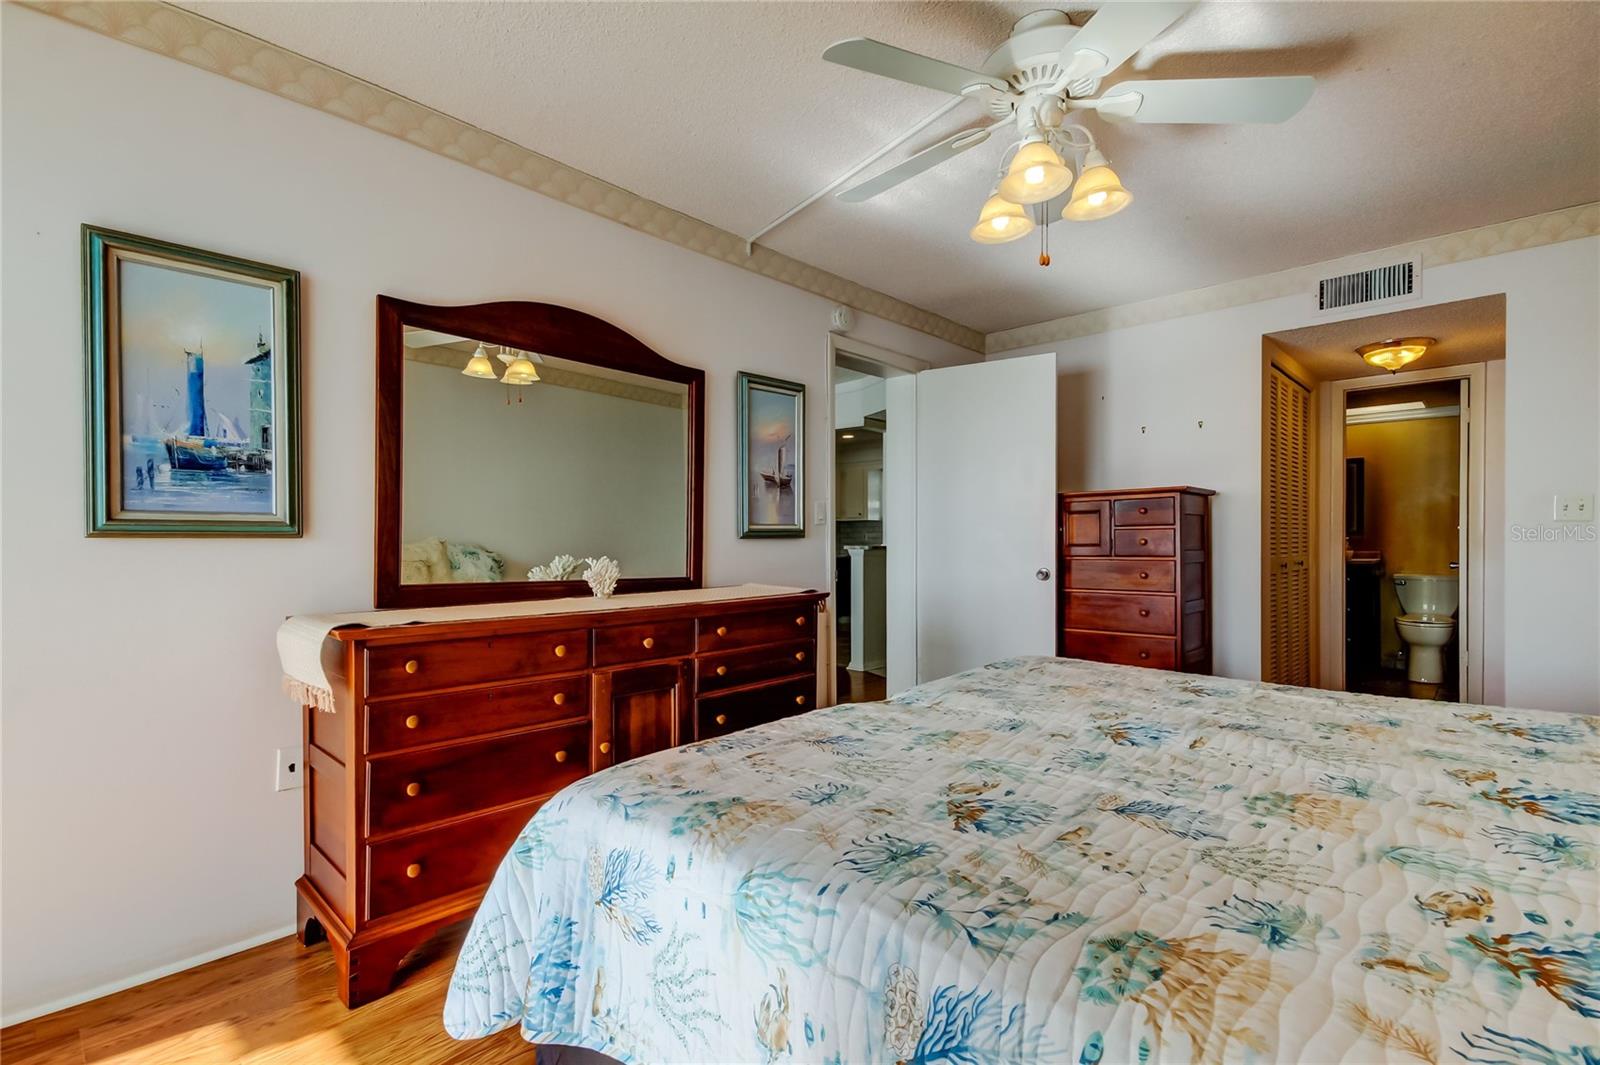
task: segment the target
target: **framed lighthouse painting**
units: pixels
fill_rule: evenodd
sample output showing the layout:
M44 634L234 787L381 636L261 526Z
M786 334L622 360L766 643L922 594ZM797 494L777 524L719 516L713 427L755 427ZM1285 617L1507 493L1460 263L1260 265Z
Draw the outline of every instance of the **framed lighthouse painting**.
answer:
M738 448L738 535L742 537L804 537L804 385L740 371L737 378Z
M302 532L299 440L299 275L296 271L114 231L83 226L88 530L90 536L298 536Z

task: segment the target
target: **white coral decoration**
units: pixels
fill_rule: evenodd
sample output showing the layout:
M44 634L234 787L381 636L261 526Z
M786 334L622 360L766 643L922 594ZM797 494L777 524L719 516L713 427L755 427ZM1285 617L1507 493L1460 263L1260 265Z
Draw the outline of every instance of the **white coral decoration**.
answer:
M579 567L578 559L568 554L558 554L546 565L531 568L528 572L528 580L569 580L574 578Z
M605 555L598 558L588 558L584 560L588 567L582 577L590 586L595 598L610 598L621 575L620 564Z

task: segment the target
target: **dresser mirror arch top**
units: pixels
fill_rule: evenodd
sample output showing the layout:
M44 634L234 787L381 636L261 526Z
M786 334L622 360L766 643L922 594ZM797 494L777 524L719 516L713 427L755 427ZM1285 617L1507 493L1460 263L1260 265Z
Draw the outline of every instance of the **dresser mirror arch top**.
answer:
M400 959L435 930L469 916L516 835L545 800L588 774L646 754L808 711L817 704L816 616L825 592L745 586L615 598L587 612L553 601L550 614L334 630L344 667L335 682L335 713L306 708L305 874L296 883L301 942L329 939L335 952L341 1000L353 1007L388 993Z

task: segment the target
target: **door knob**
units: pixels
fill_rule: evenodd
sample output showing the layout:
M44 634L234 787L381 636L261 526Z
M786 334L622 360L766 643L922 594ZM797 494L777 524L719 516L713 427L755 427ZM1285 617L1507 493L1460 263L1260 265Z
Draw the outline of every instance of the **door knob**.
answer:
M1036 571L1036 579L1042 582L1050 580L1051 574L1050 570L1047 568L1041 568Z

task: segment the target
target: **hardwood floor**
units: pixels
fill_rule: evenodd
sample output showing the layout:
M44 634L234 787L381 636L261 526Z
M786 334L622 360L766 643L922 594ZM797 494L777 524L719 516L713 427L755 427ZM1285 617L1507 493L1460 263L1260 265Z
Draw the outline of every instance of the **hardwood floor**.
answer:
M135 1065L208 1065L237 1062L307 1065L451 1065L512 1063L534 1065L535 1050L513 1029L482 1040L458 1042L444 1034L440 1017L456 953L467 928L464 924L437 937L410 956L394 993L354 1011L346 1010L336 997L333 958L326 944L304 949L290 937L86 1004L0 1030L0 1059L7 1065L85 1065L102 1062Z
M887 697L887 682L885 677L876 673L856 671L840 668L837 671L836 694L838 702L861 702L880 701Z

